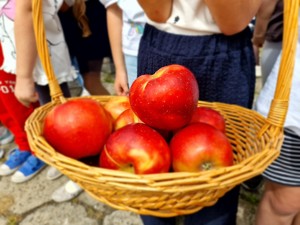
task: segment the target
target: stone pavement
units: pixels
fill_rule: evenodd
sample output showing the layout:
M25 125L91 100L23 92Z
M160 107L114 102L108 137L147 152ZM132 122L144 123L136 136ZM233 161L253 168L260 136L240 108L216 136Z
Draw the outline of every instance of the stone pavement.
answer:
M46 173L49 167L47 167L31 180L21 184L15 184L10 181L10 177L0 177L0 225L142 225L141 221L138 215L134 213L114 209L104 204L93 199L87 194L83 192L77 197L69 202L57 203L51 200L51 194L68 180L65 176L53 181L46 180ZM241 198L238 214L238 225L253 225L253 216L257 205L249 200Z
M142 225L139 216L131 212L116 210L106 205L95 200L84 192L74 199L68 202L60 203L56 203L51 200L51 194L68 180L67 177L63 176L56 180L50 181L46 179L46 173L49 167L47 167L31 180L25 183L19 184L15 184L10 181L10 177L0 177L0 225ZM249 194L242 190L238 214L238 225L253 225L253 220L259 195L255 194ZM102 79L109 91L113 94L113 77L107 73L102 73ZM4 146L8 149L14 146L14 144ZM107 72L112 68L109 66Z

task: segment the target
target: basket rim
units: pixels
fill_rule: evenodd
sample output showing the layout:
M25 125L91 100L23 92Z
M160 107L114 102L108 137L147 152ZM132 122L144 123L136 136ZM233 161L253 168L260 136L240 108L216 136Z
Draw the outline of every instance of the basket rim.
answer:
M35 135L35 139L41 140L49 145L49 150L55 152L56 156L63 161L69 161L68 169L79 170L75 165L74 167L70 164L77 164L82 168L81 171L86 170L88 174L92 173L99 174L104 174L109 175L113 177L119 177L126 178L127 182L131 180L138 180L143 181L139 183L149 184L149 180L153 180L158 174L137 174L129 173L124 171L107 169L90 165L87 164L77 159L72 158L64 155L53 148L40 133L39 135ZM242 173L243 169L249 171L253 168L249 168L249 162L253 161L253 159L260 155L265 155L266 150L267 151L273 150L267 148L263 151L255 154L242 161L231 166L219 168L214 168L210 170L206 171L192 172L175 172L159 173L159 180L163 181L168 179L177 177L178 179L188 177L195 177L204 176L211 174L212 172L218 174L225 174L231 171L239 169ZM237 105L215 102L198 101L198 105L206 104L204 105L209 105L212 107L220 107L224 106L229 107L239 108L243 111L247 110L246 111L254 115L264 121L268 120L257 112ZM34 115L44 111L44 108L54 107L59 103L50 102L46 104L35 109L34 113L32 114L26 122L26 130L30 131L32 125L31 120L34 116ZM66 99L70 100L86 98L98 99L107 100L113 96L86 96L82 97L71 97ZM55 160L53 162L49 160L49 164L56 167ZM33 147L33 151L39 156L39 152L35 151ZM217 188L217 185L214 187Z

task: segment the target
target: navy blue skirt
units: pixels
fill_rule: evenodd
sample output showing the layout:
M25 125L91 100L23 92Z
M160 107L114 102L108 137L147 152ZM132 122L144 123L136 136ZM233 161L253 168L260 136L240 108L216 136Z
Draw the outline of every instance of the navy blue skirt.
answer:
M252 35L250 29L246 29L240 33L232 36L226 36L221 34L206 36L196 36L176 35L161 31L147 24L145 27L144 33L140 43L138 58L138 75L155 73L161 67L172 64L180 64L190 69L194 74L197 80L199 86L200 100L212 102L220 102L239 105L244 107L251 108L253 103L255 83L255 62L251 39ZM185 217L185 224L192 225L196 224L215 225L235 225L239 193L239 185L222 196L214 206L206 207L198 212ZM151 216L141 216L144 225L175 225L175 218L159 218Z
M140 43L138 58L138 75L148 74L152 74L161 67L172 64L179 64L187 67L193 72L198 82L200 95L200 100L212 102L220 102L238 105L251 108L253 103L255 83L255 60L251 40L251 32L249 28L233 36L227 36L220 34L205 36L198 36L176 35L161 31L148 24L145 27L144 34Z

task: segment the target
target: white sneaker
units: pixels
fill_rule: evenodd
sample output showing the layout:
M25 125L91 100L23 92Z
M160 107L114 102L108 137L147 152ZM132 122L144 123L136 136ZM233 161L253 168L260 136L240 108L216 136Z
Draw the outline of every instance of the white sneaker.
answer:
M46 178L49 180L54 180L62 176L63 175L59 170L54 167L51 166L48 170L47 173Z
M83 87L80 97L81 95L81 97L86 96L90 96L91 95L85 87Z
M68 201L74 198L80 194L83 190L83 189L74 182L71 180L69 180L69 181L59 188L54 191L51 197L54 201L59 203L62 202Z

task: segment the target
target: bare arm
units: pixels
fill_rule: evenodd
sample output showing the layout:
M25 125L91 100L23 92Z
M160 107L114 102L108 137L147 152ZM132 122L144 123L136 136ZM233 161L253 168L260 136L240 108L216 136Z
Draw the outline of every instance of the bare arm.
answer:
M256 20L253 37L252 42L253 40L253 44L259 47L261 47L265 39L265 36L267 29L268 24L274 10L278 1L279 0L262 0L262 3L256 16Z
M33 78L33 70L36 62L37 54L36 44L34 34L33 25L31 0L17 0L16 3L15 29L15 36L17 57L16 68L16 74L17 74L15 90L15 94L17 98L20 102L26 106L30 106L30 103L38 101L38 96L35 90L35 86Z
M205 0L206 3L213 17L220 29L223 34L227 35L231 35L237 33L241 31L248 25L251 20L256 14L260 5L262 0Z
M149 18L153 21L160 23L162 23L164 22L170 17L172 8L173 0L138 0L138 1L140 5L143 9L148 18Z
M128 81L124 57L122 49L122 25L123 27L122 13L121 9L118 7L117 3L115 3L107 8L107 21L109 38L114 62L116 71L114 87L117 95L127 95L129 91L128 85Z

